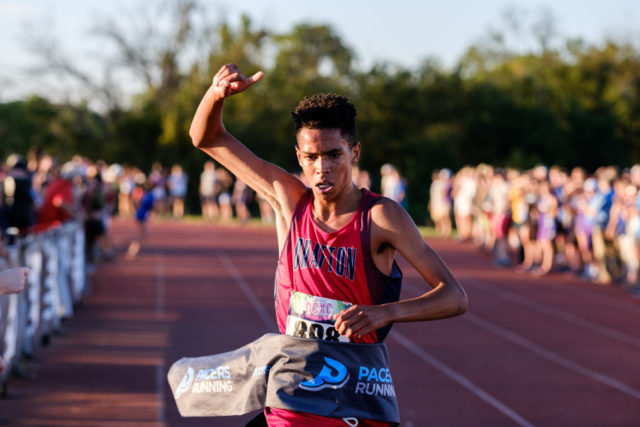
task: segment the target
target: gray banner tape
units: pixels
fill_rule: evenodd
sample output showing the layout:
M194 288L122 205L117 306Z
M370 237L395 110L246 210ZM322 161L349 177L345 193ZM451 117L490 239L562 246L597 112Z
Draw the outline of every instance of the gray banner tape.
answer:
M236 350L216 355L193 358L183 358L173 364L167 376L180 413L184 416L220 416L239 415L258 410L266 406L302 411L337 418L353 417L380 420L399 423L399 414L392 380L389 370L388 357L385 344L362 344L331 342L299 338L278 334L268 334Z

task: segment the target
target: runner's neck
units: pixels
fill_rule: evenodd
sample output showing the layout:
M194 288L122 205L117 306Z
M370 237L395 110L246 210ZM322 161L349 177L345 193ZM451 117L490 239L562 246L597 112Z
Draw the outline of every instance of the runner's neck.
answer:
M362 191L353 185L344 196L332 201L324 201L315 197L312 206L312 216L317 226L325 232L333 232L340 229L349 223L360 207L363 197Z

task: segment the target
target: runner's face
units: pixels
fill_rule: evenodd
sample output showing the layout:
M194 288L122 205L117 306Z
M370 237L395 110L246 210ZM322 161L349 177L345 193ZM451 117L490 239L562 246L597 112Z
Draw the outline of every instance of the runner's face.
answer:
M358 143L352 147L341 136L340 129L316 129L302 128L297 135L297 141L296 152L298 160L308 184L312 189L317 198L328 200L334 199L344 191L350 189L352 184L351 173L352 166L357 163L360 152L360 144Z

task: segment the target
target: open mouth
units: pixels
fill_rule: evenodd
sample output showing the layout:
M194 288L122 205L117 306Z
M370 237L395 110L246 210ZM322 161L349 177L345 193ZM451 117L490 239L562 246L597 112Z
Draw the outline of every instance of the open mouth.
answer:
M333 188L333 184L325 182L324 182L316 185L316 188L322 193L326 193L332 190Z

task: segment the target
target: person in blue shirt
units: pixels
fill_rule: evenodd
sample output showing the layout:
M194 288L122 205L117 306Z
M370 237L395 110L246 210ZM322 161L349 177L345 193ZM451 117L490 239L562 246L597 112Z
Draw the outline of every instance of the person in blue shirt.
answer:
M138 227L138 237L132 241L128 248L126 256L127 259L134 259L140 249L142 241L146 236L147 232L147 223L150 212L154 209L155 199L153 192L153 186L149 180L146 180L143 186L144 192L138 204L135 216Z
M611 275L607 268L606 261L606 243L604 235L604 231L609 221L609 214L612 204L614 192L611 183L611 178L605 173L600 173L597 179L597 190L588 203L588 207L593 221L592 242L593 258L593 269L597 272L596 279L597 283L604 284L609 284L612 280Z

